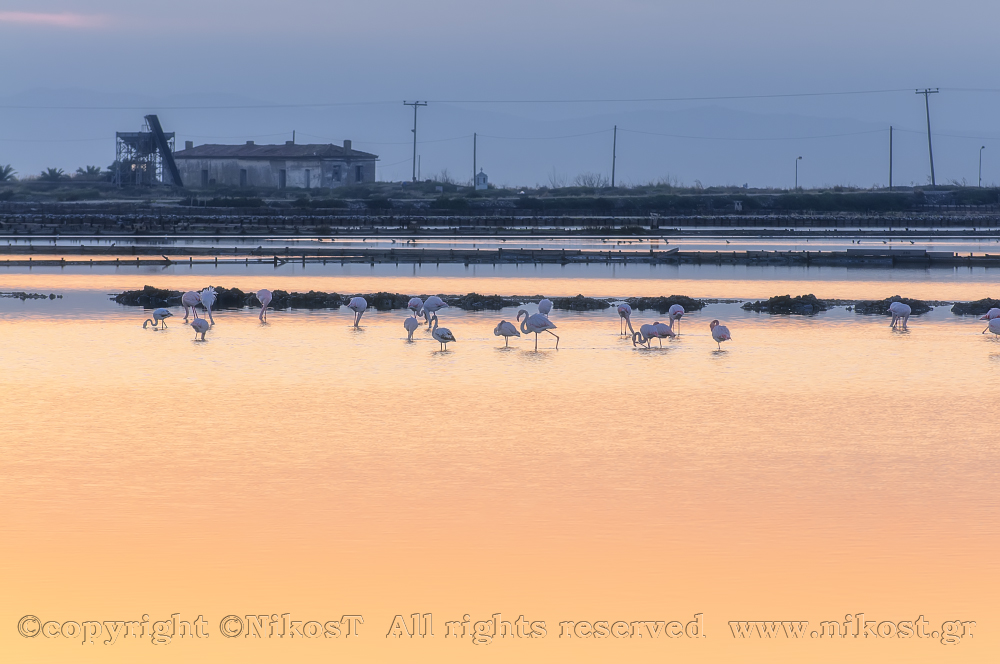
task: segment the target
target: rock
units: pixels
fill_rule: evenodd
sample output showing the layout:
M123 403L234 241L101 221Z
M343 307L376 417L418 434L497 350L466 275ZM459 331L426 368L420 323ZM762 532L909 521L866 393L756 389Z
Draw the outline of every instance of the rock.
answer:
M605 300L585 297L581 294L574 297L552 298L548 298L552 301L554 309L580 311L601 310L610 307L610 303Z
M450 296L452 297L441 296L449 305L466 310L498 310L508 307L515 307L521 304L525 300L510 297L506 297L497 295L487 296L474 293L470 293L464 296Z
M980 316L986 314L992 308L1000 308L1000 300L996 300L989 298L966 303L956 303L951 310L955 315L973 315Z
M672 295L668 297L650 297L630 298L625 301L635 310L654 310L661 314L665 314L673 304L679 304L684 308L686 312L698 311L705 306L704 302L686 296Z
M141 306L145 308L153 308L180 305L181 292L177 291L160 289L147 285L141 290L126 291L112 298L119 304L129 306Z
M746 302L742 305L742 309L752 311L772 314L791 315L810 315L827 310L827 303L811 294L793 297L789 295L771 297L765 301Z
M911 315L920 315L931 311L933 307L923 301L905 298L895 295L893 297L878 301L866 301L858 302L855 306L855 313L862 315L890 315L888 308L891 303L896 302L901 302L911 307Z

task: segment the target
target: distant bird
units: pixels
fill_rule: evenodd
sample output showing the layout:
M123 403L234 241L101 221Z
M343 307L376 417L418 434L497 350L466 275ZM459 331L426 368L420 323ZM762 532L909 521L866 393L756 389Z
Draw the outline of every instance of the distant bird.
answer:
M199 318L195 307L201 303L201 297L199 293L194 291L188 291L181 296L181 303L184 308L185 314L184 321L187 322L189 315L189 308L195 319Z
M407 304L407 308L413 312L413 317L419 316L422 311L423 307L423 302L421 298L417 297L412 297Z
M211 328L209 321L203 318L195 318L190 324L195 331L195 340L198 341L198 334L201 334L201 341L206 341L205 336L206 332Z
M419 327L419 323L418 319L414 316L407 316L404 320L403 325L406 330L408 334L407 340L412 342L414 331Z
M268 306L271 301L273 296L271 291L267 289L262 289L256 292L256 296L261 304L261 310L259 318L262 322L266 322L266 311Z
M994 318L989 321L988 326L988 330L995 335L1000 336L1000 318Z
M890 327L895 329L897 324L901 321L901 329L907 329L907 321L911 313L911 307L901 302L892 302L889 306L889 311L892 316Z
M159 325L161 330L166 328L165 318L171 317L172 313L166 308L158 308L153 311L151 319L146 319L143 324L143 328L146 329L149 323L153 323L153 329L157 329Z
M433 322L432 335L434 339L438 340L441 345L441 350L446 351L447 349L447 343L456 341L455 337L448 328L438 327L438 319L435 314L433 317Z
M634 347L639 344L644 344L648 350L651 338L659 337L655 326L651 324L642 324L638 332L633 332L632 338Z
M510 337L514 336L521 337L520 333L515 325L503 319L494 329L494 336L503 336L505 339L505 347L508 347Z
M525 334L530 333L535 333L535 349L537 352L538 335L542 332L547 332L556 337L556 349L558 349L559 337L551 330L558 327L542 314L535 314L529 315L527 311L522 309L518 312L517 319L521 324L520 331ZM521 319L522 315L526 317L522 323Z
M626 335L625 326L627 325L630 333L634 335L634 330L631 325L630 316L632 312L632 308L628 304L623 302L617 306L617 311L621 319L621 326L620 335Z
M210 286L200 292L200 298L202 305L206 307L211 324L214 325L214 320L212 317L212 308L217 298L217 291L211 286Z
M354 328L359 327L359 323L363 314L368 306L368 304L364 297L353 297L348 305L348 308L355 312Z
M719 345L719 350L721 350L721 342L731 340L731 336L728 327L721 325L718 320L713 320L710 324L710 328L713 339L716 340Z
M423 304L423 313L429 329L431 325L431 317L438 311L449 306L447 303L437 296L430 296Z
M988 330L990 330L990 323L994 320L1000 319L1000 308L991 308L986 314L982 316L979 320L986 320L990 322L987 327L983 332L984 333Z
M662 339L667 338L674 338L676 335L672 328L672 320L669 325L656 321L653 324L656 329L657 335L660 341L660 345L662 348Z
M679 325L681 319L686 312L683 306L679 304L672 304L668 310L668 314L672 322L670 327L672 331L672 324L675 320L677 323L677 334L679 334Z
M553 306L551 301L547 298L539 301L538 306L538 312L546 316L549 314Z

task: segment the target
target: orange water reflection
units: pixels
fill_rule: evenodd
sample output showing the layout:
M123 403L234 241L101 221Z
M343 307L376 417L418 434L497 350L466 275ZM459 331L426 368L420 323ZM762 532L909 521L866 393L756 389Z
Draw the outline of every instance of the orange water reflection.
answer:
M544 338L535 354L527 337L505 352L491 328L514 311L478 314L447 310L442 318L460 340L444 354L423 330L408 345L399 312L366 314L360 331L340 312L277 312L261 327L253 311L220 313L204 345L175 317L166 332L142 331L140 313L111 306L66 319L11 315L2 323L3 462L0 466L0 560L5 598L0 609L0 649L21 661L330 661L633 661L988 661L997 650L997 445L988 432L1000 381L1000 343L980 335L981 324L940 313L912 320L909 333L892 333L883 318L861 318L839 310L810 319L751 316L728 304L685 317L682 337L648 352L619 337L615 313L557 313L560 351ZM737 640L729 634L728 620L839 620L856 611L881 620L977 620L976 636L949 647L932 640ZM212 637L155 646L139 638L109 646L17 636L14 626L24 613L57 620L157 620L175 613L208 619ZM366 622L358 639L226 640L217 633L222 615L285 613L310 621L362 613ZM703 612L706 639L559 639L560 620L689 620ZM487 646L445 637L444 621L489 618L546 620L546 639L495 641ZM386 639L394 614L434 613L435 638ZM727 321L735 337L720 354L706 332L713 316Z

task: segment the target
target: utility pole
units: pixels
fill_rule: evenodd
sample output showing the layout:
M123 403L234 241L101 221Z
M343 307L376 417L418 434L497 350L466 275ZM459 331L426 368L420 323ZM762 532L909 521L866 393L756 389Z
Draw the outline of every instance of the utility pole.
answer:
M413 134L413 154L412 177L413 182L417 182L417 109L422 106L427 106L427 102L422 102L418 101L412 102L404 102L402 104L414 107L414 126L412 130Z
M929 94L934 94L939 92L938 88L933 89L927 88L923 90L916 90L915 94L923 94L925 97L925 105L927 122L928 142L932 186L936 186L931 137L931 128L929 114Z
M797 192L798 188L798 161L802 160L802 156L799 156L795 161L795 189Z
M892 180L893 158L893 128L894 127L890 126L889 141L889 190L892 191Z
M615 178L616 156L617 127L615 124L614 128L613 151L612 173L611 178L611 187L614 188L615 186Z
M477 169L477 133L474 132L474 139L473 162L473 190L475 190Z
M985 146L981 146L979 153L979 187L982 188L982 152L985 148Z

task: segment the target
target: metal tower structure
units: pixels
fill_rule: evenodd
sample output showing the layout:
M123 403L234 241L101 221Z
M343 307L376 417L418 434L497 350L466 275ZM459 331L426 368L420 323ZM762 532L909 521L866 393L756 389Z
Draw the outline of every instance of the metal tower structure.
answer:
M178 171L172 155L175 136L174 132L164 133L156 115L146 116L142 131L136 132L116 132L116 155L113 182L119 186L152 186L160 183L181 185Z

